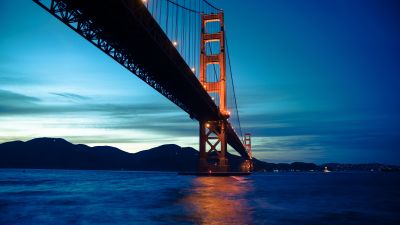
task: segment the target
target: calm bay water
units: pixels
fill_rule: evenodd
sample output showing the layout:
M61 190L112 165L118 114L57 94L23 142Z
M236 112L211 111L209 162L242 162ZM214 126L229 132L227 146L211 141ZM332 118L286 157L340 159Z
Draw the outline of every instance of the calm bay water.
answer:
M400 224L400 173L268 173L256 174L246 177L204 177L180 176L175 173L111 171L25 170L12 170L2 169L0 173L0 224L161 224L364 224Z

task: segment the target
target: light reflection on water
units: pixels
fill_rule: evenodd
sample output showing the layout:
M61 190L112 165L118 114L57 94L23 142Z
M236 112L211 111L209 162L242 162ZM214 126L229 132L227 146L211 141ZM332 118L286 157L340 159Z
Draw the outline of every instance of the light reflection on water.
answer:
M191 192L179 202L183 204L187 214L194 219L196 224L252 224L252 209L246 199L246 194L253 188L251 181L243 177L198 177L193 179Z

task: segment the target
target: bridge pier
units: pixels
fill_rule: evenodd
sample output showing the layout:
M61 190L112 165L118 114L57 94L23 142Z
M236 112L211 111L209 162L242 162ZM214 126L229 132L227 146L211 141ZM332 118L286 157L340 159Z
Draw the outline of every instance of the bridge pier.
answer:
M252 161L251 159L249 160L245 160L241 165L241 171L244 172L252 172L254 168L254 166Z
M200 172L227 172L229 168L228 160L227 155L227 149L226 126L226 121L203 121L199 123L199 134L200 139L199 141L200 145L199 152L199 163L198 168Z

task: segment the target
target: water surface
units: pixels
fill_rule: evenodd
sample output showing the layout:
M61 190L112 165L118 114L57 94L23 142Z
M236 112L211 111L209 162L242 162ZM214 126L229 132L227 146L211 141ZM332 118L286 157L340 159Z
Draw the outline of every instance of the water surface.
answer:
M144 224L364 224L400 224L400 173L257 173L247 177L206 177L180 176L175 173L149 172L107 171L28 170L14 170L2 169L0 173L0 224Z

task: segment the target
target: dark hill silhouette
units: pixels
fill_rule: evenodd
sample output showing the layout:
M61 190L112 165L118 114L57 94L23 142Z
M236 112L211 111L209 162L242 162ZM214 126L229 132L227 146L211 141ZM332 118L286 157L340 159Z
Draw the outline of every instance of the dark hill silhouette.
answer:
M18 141L14 141L0 144L0 168L31 168L54 169L86 169L109 170L140 170L163 171L193 171L197 168L198 151L189 147L181 147L173 144L165 145L136 153L129 153L113 147L105 146L90 147L82 144L73 144L63 139L57 138L37 138L26 142ZM321 169L317 165L310 163L274 164L253 159L254 166L256 171L271 171L275 169L282 170L317 170ZM231 170L238 170L243 161L241 157L230 154L228 156Z

